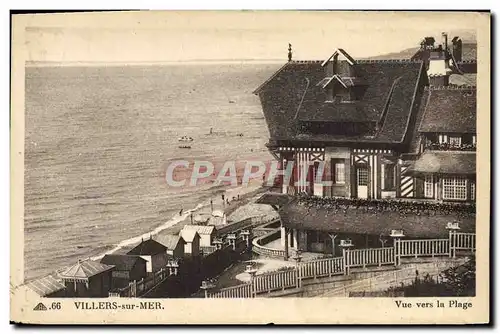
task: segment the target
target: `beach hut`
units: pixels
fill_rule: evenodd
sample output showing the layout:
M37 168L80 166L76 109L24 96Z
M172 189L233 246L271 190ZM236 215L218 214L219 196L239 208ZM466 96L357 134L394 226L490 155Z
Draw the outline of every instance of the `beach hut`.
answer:
M195 231L199 234L200 238L200 247L205 247L212 246L212 243L215 237L216 237L216 233L215 226L207 225L209 226L201 225L186 225L183 227L183 231Z
M221 210L214 210L211 215L210 219L208 223L210 225L216 226L225 225L227 224L227 217L225 213Z
M60 277L66 289L66 296L71 297L107 297L112 288L112 270L114 266L105 264L90 260L79 260L77 263L61 272Z
M184 247L184 252L186 256L196 257L199 256L200 252L200 236L197 232L196 229L185 229L183 228L180 232L180 237L182 237L186 243Z
M147 266L147 261L139 256L134 255L116 254L108 254L103 257L100 262L104 264L115 266L112 270L112 284L113 288L121 288L127 286L129 282L134 280L139 281L146 276L147 272L146 268Z
M210 220L211 216L208 214L199 214L194 217L194 222L197 224L202 225L206 225Z
M167 254L171 256L176 259L180 259L184 258L186 241L179 235L174 235L168 234L170 235L166 235L158 236L157 241L163 245L167 248Z
M165 267L168 261L169 257L167 254L167 247L160 243L154 240L150 236L150 238L146 240L142 240L140 244L136 246L127 253L129 255L136 255L141 257L147 261L146 267L147 273L152 273L156 272Z

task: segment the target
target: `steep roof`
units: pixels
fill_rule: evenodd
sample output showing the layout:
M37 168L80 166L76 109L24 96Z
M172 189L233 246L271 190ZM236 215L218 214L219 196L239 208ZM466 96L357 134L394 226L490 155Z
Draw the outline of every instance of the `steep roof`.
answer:
M115 266L114 270L121 271L129 271L133 269L137 262L147 262L139 256L132 255L114 254L108 254L103 257L100 262L104 264L111 265Z
M428 100L424 102L426 106L422 120L419 127L419 132L445 132L472 133L476 133L476 91L475 87L443 87L429 88Z
M157 241L166 247L171 250L175 249L179 243L185 244L186 243L182 237L178 235L172 235L168 234L170 235L164 235L158 236Z
M209 235L215 232L215 226L209 225L185 225L183 228L183 230L192 230L198 232L199 235Z
M160 243L152 239L143 240L143 241L127 253L129 255L155 255L160 253L164 253L166 251L166 247Z
M433 173L471 175L476 175L476 152L470 151L426 151L406 170L406 174Z
M74 265L68 268L60 274L61 278L74 279L87 279L103 272L109 270L114 266L105 264L90 260L86 260L84 261L79 261Z
M49 275L44 277L37 279L26 284L26 286L35 292L42 297L47 296L55 292L65 289L65 285L61 281L59 278L54 275Z
M392 229L402 229L407 237L436 238L449 236L446 227L447 223L454 220L460 222L461 232L475 232L475 215L444 214L439 213L433 214L406 214L396 211L389 211L379 212L374 209L368 210L364 208L350 207L346 209L323 206L309 206L296 202L292 202L283 208L280 212L281 219L284 225L292 228L318 230L328 232L381 235L389 236Z
M330 141L353 139L357 141L368 141L399 142L403 139L406 132L406 126L409 119L419 76L423 63L419 61L397 60L358 60L354 66L356 75L363 83L363 87L360 100L348 103L344 103L340 101L326 102L327 94L318 82L325 78L325 72L320 61L292 61L288 63L279 70L263 85L254 92L259 95L272 140L307 140ZM383 120L380 132L371 137L347 138L333 134L313 134L300 132L300 122L355 122L374 123Z
M180 231L180 236L187 242L193 242L193 241L196 237L200 238L200 236L196 230L191 229L187 230L184 229Z

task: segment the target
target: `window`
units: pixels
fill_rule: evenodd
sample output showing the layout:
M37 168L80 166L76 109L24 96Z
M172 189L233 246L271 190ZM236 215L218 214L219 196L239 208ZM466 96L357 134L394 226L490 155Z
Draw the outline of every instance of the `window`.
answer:
M438 140L439 144L443 144L448 142L448 136L446 135L439 135Z
M383 190L394 190L395 186L395 164L383 164L382 167L381 172L382 184Z
M471 182L471 200L475 201L476 199L476 187L475 182Z
M434 183L433 176L431 175L427 176L425 176L424 185L424 197L427 198L434 198Z
M334 166L334 182L337 184L345 184L345 164L343 163L335 163Z
M473 135L472 138L472 142L473 146L476 146L476 135Z
M449 138L449 142L450 146L456 147L460 147L461 145L461 137L455 136L450 136Z
M443 180L443 199L450 200L467 200L467 186L466 179L460 178L447 178Z
M358 186L368 186L369 182L368 181L368 169L364 167L358 167L357 170Z

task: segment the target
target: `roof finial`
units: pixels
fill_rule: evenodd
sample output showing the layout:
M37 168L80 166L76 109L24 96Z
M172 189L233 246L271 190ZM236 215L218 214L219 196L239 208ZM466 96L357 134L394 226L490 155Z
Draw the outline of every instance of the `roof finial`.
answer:
M292 59L292 46L289 42L288 53L288 61L291 61Z

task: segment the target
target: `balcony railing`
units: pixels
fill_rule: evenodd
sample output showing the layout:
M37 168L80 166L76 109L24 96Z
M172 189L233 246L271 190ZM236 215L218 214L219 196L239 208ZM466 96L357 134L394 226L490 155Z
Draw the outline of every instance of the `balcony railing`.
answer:
M454 145L446 143L426 143L425 145L425 149L427 150L448 151L476 151L476 145L474 144L468 144Z

